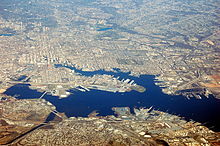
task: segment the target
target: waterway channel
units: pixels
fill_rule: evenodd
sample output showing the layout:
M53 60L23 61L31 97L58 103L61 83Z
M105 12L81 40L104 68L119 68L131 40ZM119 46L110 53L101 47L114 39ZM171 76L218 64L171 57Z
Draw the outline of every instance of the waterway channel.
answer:
M128 92L122 93L115 93L97 90L92 90L85 92L83 92L72 89L69 91L72 93L69 97L60 99L58 97L50 95L45 95L44 98L55 106L58 112L63 112L69 117L74 116L78 117L80 116L85 117L90 113L95 110L103 116L110 115L114 114L111 108L114 107L129 107L132 109L135 107L149 107L153 106L153 108L159 110L184 117L187 121L191 119L195 121L203 123L211 129L215 131L220 131L220 118L218 112L220 112L220 100L217 99L211 96L208 98L204 97L201 99L192 98L190 100L182 96L173 96L162 93L162 89L155 85L155 76L147 75L142 75L138 77L131 76L129 72L125 73L117 69L114 71L106 71L102 70L96 71L84 71L68 66L56 65L56 67L64 67L69 68L82 75L87 76L92 76L96 74L105 74L112 75L115 77L119 77L119 79L129 79L133 80L138 84L146 88L146 92L142 93L135 91ZM16 98L21 99L35 98L39 98L43 93L30 89L28 84L18 84L6 90L5 94L13 96L17 94Z

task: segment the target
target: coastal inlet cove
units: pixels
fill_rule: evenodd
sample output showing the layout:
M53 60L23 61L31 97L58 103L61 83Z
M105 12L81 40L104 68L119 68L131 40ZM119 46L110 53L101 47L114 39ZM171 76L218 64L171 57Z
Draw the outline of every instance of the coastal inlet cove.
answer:
M145 107L148 108L152 107L154 109L170 113L171 114L177 115L189 121L192 120L203 124L211 129L215 131L220 131L220 117L218 113L220 110L220 100L216 99L211 95L208 97L203 97L200 99L192 98L188 99L182 96L175 96L164 94L161 89L161 88L155 85L155 76L147 75L142 75L138 77L131 76L129 72L125 73L118 70L114 72L101 70L97 71L85 71L79 70L73 67L57 65L56 67L67 67L84 76L92 76L97 74L104 75L112 75L115 77L119 77L119 79L128 79L133 80L140 85L146 88L146 91L142 93L135 91L128 92L122 93L117 92L115 93L105 91L95 90L93 89L89 91L84 92L74 89L68 91L72 93L66 98L59 99L61 98L47 94L43 98L51 103L55 106L57 111L63 113L68 117L85 117L92 112L95 111L100 114L97 116L113 115L112 107L129 107L133 113L133 108ZM14 96L19 99L39 98L43 93L33 90L29 88L29 84L16 84L10 88L4 93L7 95Z

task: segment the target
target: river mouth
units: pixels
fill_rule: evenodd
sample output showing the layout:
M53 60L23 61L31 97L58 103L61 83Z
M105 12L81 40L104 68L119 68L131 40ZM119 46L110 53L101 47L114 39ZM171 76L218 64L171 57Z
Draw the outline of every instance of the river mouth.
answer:
M217 99L211 96L208 98L204 97L201 99L192 98L190 100L182 96L173 96L164 94L160 88L154 84L154 76L147 75L143 75L139 77L129 77L139 84L148 90L142 93L135 91L121 93L117 92L115 93L104 91L96 90L92 90L85 92L78 91L73 89L69 90L72 94L65 98L59 99L59 97L46 94L43 98L51 103L55 106L57 111L64 113L68 117L87 117L92 111L96 110L99 114L101 116L113 115L112 107L131 107L131 113L133 108L146 107L148 108L152 106L154 109L162 111L181 116L187 120L193 120L201 123L205 125L211 129L215 131L220 131L220 119L218 116L217 112L220 111L220 100ZM43 93L29 88L29 84L18 84L8 89L5 93L7 95L14 96L18 99L22 99L39 98ZM123 77L126 75L124 73Z

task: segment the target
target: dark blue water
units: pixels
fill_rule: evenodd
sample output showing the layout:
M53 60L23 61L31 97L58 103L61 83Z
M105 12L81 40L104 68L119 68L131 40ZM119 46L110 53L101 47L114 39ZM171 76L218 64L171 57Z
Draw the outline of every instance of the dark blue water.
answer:
M14 36L14 34L0 34L0 36Z
M96 30L98 31L105 31L113 29L114 28L107 27L109 28L102 28Z
M27 76L24 75L20 76L17 80L17 81L21 81L27 78Z
M123 93L114 93L103 91L96 90L92 90L88 92L82 92L74 90L70 90L73 94L66 98L62 99L49 95L44 96L44 99L51 102L52 104L56 106L58 112L64 112L68 117L75 116L86 116L94 110L97 110L102 116L111 115L113 114L112 107L122 107L127 106L131 108L136 107L149 107L153 106L155 110L156 109L181 116L188 120L192 119L192 120L200 122L204 124L212 129L216 131L220 131L220 119L218 113L220 110L220 100L216 99L212 97L206 98L201 99L201 100L193 98L189 100L182 96L172 96L165 94L163 94L160 88L154 84L154 76L144 75L137 77L130 76L128 73L116 72L106 72L102 70L98 71L90 72L85 72L71 67L65 66L72 69L83 75L90 76L97 74L111 74L117 77L124 78L128 78L134 80L138 84L145 87L147 89L145 93L141 93L134 91ZM22 99L33 98L39 98L42 94L42 93L29 89L29 85L22 84L18 84L8 89L5 94L13 96L16 95L20 95L16 98Z
M64 65L59 64L55 64L54 67L57 68L63 67L66 68L70 69L81 75L85 76L90 77L94 75L111 75L115 77L118 77L120 79L126 79L128 78L134 80L138 80L138 78L136 77L131 76L130 73L132 72L121 72L120 69L116 68L113 68L114 71L97 70L95 71L83 71L79 69L76 68L76 67Z

